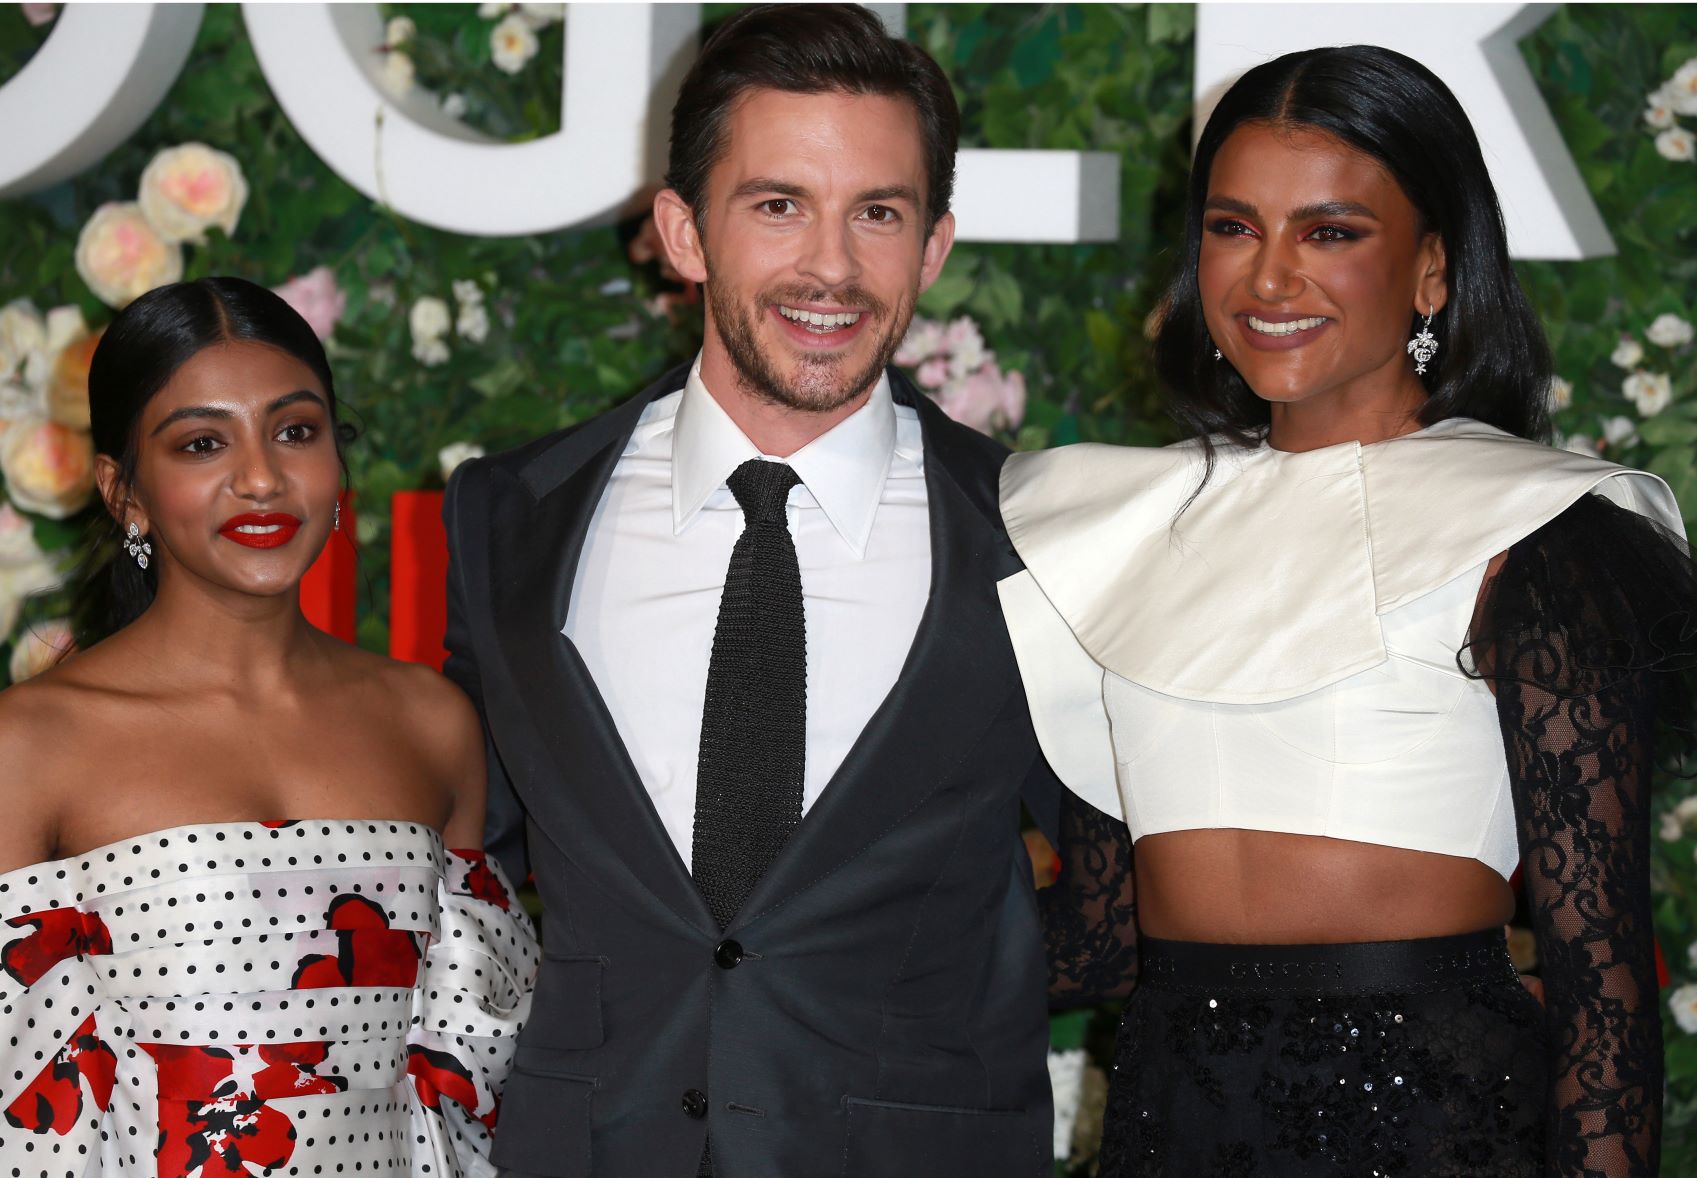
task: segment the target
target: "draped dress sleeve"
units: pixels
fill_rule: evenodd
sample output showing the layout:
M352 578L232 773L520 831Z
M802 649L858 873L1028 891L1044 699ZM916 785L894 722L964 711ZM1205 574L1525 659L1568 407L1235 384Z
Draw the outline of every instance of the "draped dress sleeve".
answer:
M0 1174L83 1175L101 1152L101 1133L119 1065L112 1046L103 1034L100 989L91 959L112 952L111 938L99 915L79 908L58 864L43 864L0 875L0 1093Z
M415 1097L415 1129L434 1143L436 1156L459 1175L494 1175L488 1157L503 1090L520 1031L527 1017L540 953L534 927L497 861L480 851L449 850L439 892L441 935L425 952L407 1047L409 1076Z
M1552 1177L1647 1178L1657 1173L1663 1093L1663 1057L1650 892L1650 792L1657 759L1689 741L1693 636L1694 578L1685 544L1647 519L1594 496L1587 496L1512 548L1482 603L1470 648L1481 672L1493 682L1511 779L1525 886L1543 970L1549 1073L1545 1112L1547 1172Z

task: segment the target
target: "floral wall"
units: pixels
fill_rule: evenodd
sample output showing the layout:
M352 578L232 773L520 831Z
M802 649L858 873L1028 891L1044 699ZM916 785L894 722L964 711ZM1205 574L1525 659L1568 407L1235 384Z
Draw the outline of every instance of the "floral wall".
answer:
M359 512L361 643L387 648L389 498L397 491L437 486L465 454L505 447L609 408L696 347L701 329L697 293L665 272L640 215L617 227L507 239L468 238L413 225L348 188L303 144L270 96L234 7L211 5L188 67L158 110L130 141L76 180L0 209L0 683L34 673L68 642L62 581L80 554L92 496L85 370L102 325L131 298L161 281L234 273L282 290L327 341L345 410L362 434L348 455ZM899 358L952 415L1026 448L1086 439L1155 444L1172 438L1141 331L1169 263L1188 154L1193 11L1184 5L913 5L907 8L910 35L939 59L956 85L969 145L1112 150L1122 158L1122 235L1116 243L1062 246L961 245L931 292ZM1561 375L1550 390L1562 443L1663 474L1697 522L1697 137L1697 9L1672 5L1563 7L1521 46L1620 248L1617 256L1580 263L1524 263L1519 269L1550 334ZM557 5L391 5L381 56L383 83L397 94L419 89L485 133L517 141L558 129L563 30ZM1697 787L1671 778L1655 804L1657 920L1673 983L1666 991L1670 1088L1667 1173L1697 1173ZM0 5L0 83L12 77L53 29L57 5ZM1057 1080L1082 1101L1075 1165L1084 1173L1103 1082L1089 1051L1074 1051ZM1101 1054L1112 1011L1057 1023L1057 1038Z

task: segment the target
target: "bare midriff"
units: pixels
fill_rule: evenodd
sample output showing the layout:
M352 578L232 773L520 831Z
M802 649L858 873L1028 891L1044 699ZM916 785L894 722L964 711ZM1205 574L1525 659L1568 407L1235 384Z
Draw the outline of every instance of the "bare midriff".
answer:
M1506 880L1475 859L1321 837L1237 829L1198 829L1150 835L1137 841L1134 854L1139 928L1145 936L1169 940L1253 944L1313 944L1412 939L1466 933L1503 924L1513 916L1514 899Z

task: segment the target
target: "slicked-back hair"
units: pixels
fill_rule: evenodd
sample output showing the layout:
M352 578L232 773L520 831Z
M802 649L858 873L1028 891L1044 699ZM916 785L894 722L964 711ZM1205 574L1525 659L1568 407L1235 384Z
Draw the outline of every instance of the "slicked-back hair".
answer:
M1190 174L1182 255L1166 296L1154 346L1155 368L1172 395L1173 416L1195 435L1221 434L1245 446L1259 443L1271 418L1269 407L1228 363L1216 360L1199 298L1198 269L1211 168L1223 143L1238 127L1255 122L1279 129L1314 128L1375 160L1395 179L1419 216L1422 231L1437 233L1445 249L1448 301L1431 323L1441 351L1421 379L1430 394L1418 417L1425 426L1455 416L1472 417L1522 437L1544 439L1549 433L1548 398L1552 362L1542 330L1512 269L1499 203L1472 126L1452 91L1429 70L1409 57L1381 47L1359 45L1292 52L1250 70L1227 91L1204 127ZM1410 336L1425 317L1411 311Z
M737 11L712 33L683 82L673 111L666 182L693 211L697 225L704 225L709 173L726 149L727 121L736 104L754 89L803 94L835 92L901 98L911 103L918 117L927 175L925 216L927 236L951 205L960 117L951 86L934 60L911 42L891 36L874 14L857 4L764 4Z
M183 365L207 347L227 342L257 342L286 353L311 369L325 391L339 455L346 436L345 428L338 424L332 372L323 347L306 321L276 293L242 278L213 276L159 287L140 296L113 319L94 350L88 380L93 449L117 462L120 483L127 488L134 485L139 455L139 426L145 407ZM156 564L144 571L119 549L120 521L109 517L95 537L76 584L73 623L79 647L85 647L134 621L151 603L156 591Z

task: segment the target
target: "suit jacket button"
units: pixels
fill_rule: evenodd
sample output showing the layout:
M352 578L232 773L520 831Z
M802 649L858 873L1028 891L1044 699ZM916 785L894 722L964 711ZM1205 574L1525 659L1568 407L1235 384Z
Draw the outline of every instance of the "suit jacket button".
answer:
M696 1089L688 1089L682 1096L682 1109L685 1114L692 1119L700 1120L706 1118L708 1111L708 1100L704 1093Z
M728 939L720 943L714 951L714 960L719 967L726 970L734 969L744 958L744 950L738 941Z

